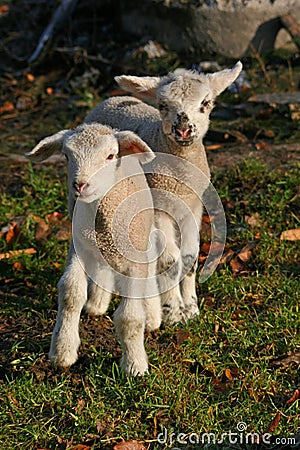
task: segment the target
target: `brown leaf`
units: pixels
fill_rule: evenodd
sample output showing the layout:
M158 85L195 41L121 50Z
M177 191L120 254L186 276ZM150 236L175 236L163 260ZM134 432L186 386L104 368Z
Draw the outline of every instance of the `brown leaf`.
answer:
M300 240L300 228L298 228L296 229L286 230L281 233L280 238L282 240L286 240L293 241Z
M245 218L246 223L251 227L255 227L261 225L261 221L259 219L259 215L257 212L250 216L246 215Z
M217 391L224 392L229 386L230 385L226 382L224 382L220 381L217 377L212 379L212 382L214 386Z
M198 261L200 264L204 263L208 256L207 255L199 254Z
M205 145L205 149L208 150L217 150L223 147L223 144L211 144L209 145Z
M35 79L34 75L30 73L26 73L23 75L25 75L28 81L33 82Z
M230 261L230 266L235 276L243 273L247 273L246 267L245 266L238 256L235 257L235 258Z
M9 6L7 5L3 5L1 6L0 7L0 16L8 12L9 10Z
M232 374L230 369L228 368L226 369L225 369L224 373L226 378L231 381L235 380L234 379L233 375Z
M6 243L11 243L15 241L18 236L20 232L20 228L17 222L13 222L10 226L10 227L6 233L5 237Z
M202 221L203 223L207 223L210 224L212 220L211 217L212 216L205 215L204 217L203 215Z
M216 241L212 241L210 246L210 250L209 251L210 255L218 255L222 254L222 253L224 249L224 244L220 242Z
M271 422L267 430L267 433L271 433L277 428L281 418L281 415L279 410L274 418Z
M75 408L76 414L79 415L80 415L82 411L85 407L86 405L86 401L83 399L79 399L77 403L77 406Z
M61 221L61 220L64 216L63 214L55 211L56 212L51 213L46 216L46 219L51 223L56 223Z
M13 268L20 271L24 270L24 266L20 263L19 262L15 262L13 265Z
M300 352L296 352L298 353L294 353L288 354L288 356L284 358L279 358L273 361L272 362L273 365L277 365L285 367L292 363L300 364Z
M55 235L56 239L59 241L65 241L70 239L72 235L72 229L71 222L69 221L64 221L66 222L61 222L60 226L59 224L59 229Z
M201 246L200 250L205 254L208 254L210 250L211 243L209 242L204 242Z
M4 253L0 253L0 260L3 259L7 259L9 258L18 256L22 254L35 254L36 252L37 251L33 248L27 248L29 249L25 249L19 250L11 251Z
M103 435L106 429L105 425L103 425L98 419L96 422L96 426L98 434L101 436Z
M12 102L6 101L8 102L6 102L1 106L0 107L0 114L3 114L4 113L13 111L15 108Z
M222 256L220 260L220 263L218 264L223 264L228 262L233 256L234 255L234 251L230 249L229 250L225 252Z
M51 232L51 226L42 219L43 220L41 220L35 224L35 240L40 243L44 243Z
M256 247L259 242L259 240L257 239L252 241L251 241L243 247L241 251L238 253L238 257L239 257L241 261L245 263L249 261L252 255L252 250Z
M75 445L72 445L72 450L91 450L92 447L89 446L84 444L76 444L78 445L73 446Z
M176 329L175 336L177 345L182 345L182 343L190 337L190 333L188 332L186 332L181 329L177 330Z
M113 450L146 450L146 449L143 444L142 444L135 440L130 440L128 441L123 441L113 447Z
M257 150L262 150L268 147L267 143L265 141L261 141L255 144L256 151Z
M289 406L293 404L296 400L300 399L300 389L296 389L291 397L287 400L286 405Z

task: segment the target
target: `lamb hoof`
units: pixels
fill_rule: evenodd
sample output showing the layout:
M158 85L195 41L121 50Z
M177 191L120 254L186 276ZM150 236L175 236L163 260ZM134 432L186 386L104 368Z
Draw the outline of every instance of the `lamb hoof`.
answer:
M198 307L197 304L193 303L192 303L185 305L184 313L186 320L195 319L200 315L200 312Z
M166 305L161 309L163 310L162 321L164 324L173 325L180 322L186 322L186 318L184 313L185 312L180 309L171 309Z
M138 376L142 376L148 373L148 365L147 360L136 362L138 361L130 361L123 357L120 365L122 370L124 371L126 375L135 377Z
M78 350L80 343L80 339L72 339L64 340L52 338L51 348L48 355L51 362L54 366L62 368L68 368L76 362L78 358Z

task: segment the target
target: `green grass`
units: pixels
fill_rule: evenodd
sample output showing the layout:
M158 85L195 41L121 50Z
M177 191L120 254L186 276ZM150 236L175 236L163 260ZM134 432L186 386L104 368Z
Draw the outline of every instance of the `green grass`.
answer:
M214 184L224 204L228 225L227 249L236 251L259 235L260 240L247 264L245 275L234 276L229 264L221 265L205 283L198 286L201 317L196 322L160 330L155 336L149 334L145 340L150 363L150 375L140 379L126 378L118 368L120 352L109 318L89 318L83 314L81 322L82 346L79 361L69 371L61 372L52 368L46 358L56 314L56 284L63 270L68 242L58 242L52 234L42 245L35 240L35 216L42 218L55 210L66 215L66 191L63 171L26 166L20 171L20 184L17 193L3 195L0 207L1 226L18 216L24 216L19 237L15 243L8 245L2 236L0 243L0 252L32 247L38 251L35 255L21 256L0 261L1 298L0 305L2 341L0 366L0 447L7 449L62 449L85 443L94 449L109 448L120 440L136 439L144 442L146 448L157 449L177 447L192 448L170 442L170 434L216 433L219 439L223 432L236 432L237 423L246 422L248 432L265 433L277 412L281 411L281 419L273 434L287 437L299 427L298 400L288 407L286 403L297 387L297 367L294 362L284 366L271 364L274 359L299 350L299 242L281 241L279 237L282 230L299 227L299 169L292 169L286 172L270 171L259 162L249 159L239 166L214 174ZM255 227L250 227L244 217L256 214L259 220ZM165 444L157 443L157 436L166 429L169 441ZM210 448L226 448L216 444Z

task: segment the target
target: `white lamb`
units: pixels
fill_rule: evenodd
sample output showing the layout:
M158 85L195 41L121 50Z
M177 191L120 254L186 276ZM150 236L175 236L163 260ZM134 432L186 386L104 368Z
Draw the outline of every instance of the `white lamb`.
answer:
M123 89L133 93L137 98L126 96L112 97L96 107L86 117L85 122L100 122L122 130L126 129L136 132L154 151L175 155L191 163L203 173L200 192L204 192L209 183L210 173L202 140L209 127L209 115L213 108L215 97L235 81L242 69L242 65L239 61L232 69L227 69L211 74L200 74L187 70L161 77L120 76L115 79ZM178 196L190 209L192 213L180 218L181 243L179 243L174 220L162 211L168 206L168 196L164 206L160 197L158 205L154 197L154 206L158 208L155 213L156 226L165 234L166 248L158 263L158 271L161 275L160 287L162 295L163 321L173 323L188 319L199 314L195 282L197 262L199 250L199 233L203 207L199 197L183 186L191 174L183 163L177 174L178 182L169 183L169 178L161 175L149 174L147 178L151 189L164 189ZM158 109L146 104L139 99L155 105ZM193 226L196 220L197 227Z
M61 150L67 160L70 214L73 215L73 234L66 269L58 284L59 302L57 321L53 332L49 357L54 364L60 367L68 367L75 363L80 342L79 333L79 321L81 311L85 304L88 312L92 312L96 306L97 313L105 313L114 290L119 290L123 296L121 302L114 315L114 321L116 332L120 340L123 352L121 366L125 373L133 375L143 375L148 369L147 357L144 346L144 330L159 328L161 321L161 308L155 280L156 266L148 261L149 236L154 222L152 198L140 163L151 161L155 156L151 149L136 135L130 131L117 132L109 127L98 124L84 124L73 130L64 130L44 139L31 151L26 155L33 161L40 161L45 159L57 150Z

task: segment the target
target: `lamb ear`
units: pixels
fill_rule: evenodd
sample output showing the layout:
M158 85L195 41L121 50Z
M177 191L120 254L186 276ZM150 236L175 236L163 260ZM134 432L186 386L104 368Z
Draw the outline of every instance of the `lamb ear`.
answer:
M232 69L227 69L211 74L207 74L206 76L209 82L211 88L215 96L219 95L222 92L236 80L240 73L242 69L242 64L239 60Z
M74 132L71 130L63 130L58 132L53 135L47 137L42 140L29 152L25 153L25 156L31 160L31 161L36 162L42 161L46 159L50 156L56 151L60 151L63 145L64 141L66 137L71 135Z
M157 89L161 81L161 77L152 77L148 76L144 77L130 76L123 75L121 76L116 76L115 80L122 89L132 93L138 98L154 105L158 104L156 98Z
M142 154L143 156L139 161L143 163L148 163L155 158L155 154L147 144L138 136L134 132L128 131L122 131L120 132L116 132L115 135L118 141L119 145L119 152L118 156L120 157L128 155L138 154Z

